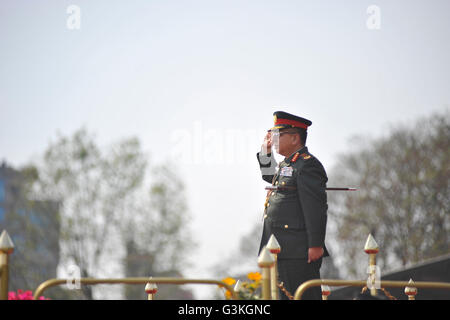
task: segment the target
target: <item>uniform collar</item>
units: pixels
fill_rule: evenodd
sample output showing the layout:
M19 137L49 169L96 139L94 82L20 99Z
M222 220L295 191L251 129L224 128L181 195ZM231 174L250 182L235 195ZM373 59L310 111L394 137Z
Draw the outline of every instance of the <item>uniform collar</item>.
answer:
M291 161L293 157L297 154L308 153L308 148L305 146L304 146L298 150L290 155L289 157L284 159L284 161L286 164L290 164Z

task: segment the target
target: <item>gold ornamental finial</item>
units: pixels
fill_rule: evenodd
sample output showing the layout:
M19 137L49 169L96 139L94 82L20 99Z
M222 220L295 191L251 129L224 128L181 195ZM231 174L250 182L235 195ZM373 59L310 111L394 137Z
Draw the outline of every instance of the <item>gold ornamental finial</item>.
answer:
M11 254L14 250L14 245L7 231L5 230L4 229L2 233L0 236L0 251L5 253L7 254Z
M0 236L0 300L8 300L9 275L9 256L14 250L14 245L9 235L5 229Z
M365 244L364 251L368 254L375 254L379 252L379 248L377 243L371 234L369 234Z
M379 251L379 249L378 245L375 240L371 234L369 234L369 235L366 242L364 247L364 251L369 255L369 265L368 269L369 277L367 281L372 296L376 296L377 294L377 288L379 288L377 284L378 280L377 275L376 256Z
M407 296L408 296L408 300L415 300L415 295L416 295L418 291L416 287L414 287L415 284L413 280L411 279L410 279L407 286L404 291Z
M154 294L156 293L158 289L156 284L154 283L147 283L145 287L145 292L148 294Z
M281 248L274 234L273 233L270 237L266 246L272 255L275 261L270 270L271 274L271 291L272 299L274 300L278 300L279 296L278 283L278 278L277 259L277 255L281 252Z
M258 258L258 266L261 268L270 268L275 262L275 261L273 257L270 253L269 249L265 246L262 250Z
M327 285L321 285L322 296L322 300L327 300L329 295L331 294L331 290L329 286Z
M145 287L145 292L146 292L148 296L148 300L153 300L154 296L157 292L158 291L158 287L157 287L156 283L154 283L148 282ZM151 279L152 279L152 277L148 278Z
M233 289L235 292L239 292L243 287L241 281L239 280L238 279Z
M272 254L277 254L281 252L281 248L275 236L272 234L269 239L267 245L267 247Z
M262 300L271 300L271 269L275 264L275 259L266 246L264 246L258 258L258 265L262 270Z

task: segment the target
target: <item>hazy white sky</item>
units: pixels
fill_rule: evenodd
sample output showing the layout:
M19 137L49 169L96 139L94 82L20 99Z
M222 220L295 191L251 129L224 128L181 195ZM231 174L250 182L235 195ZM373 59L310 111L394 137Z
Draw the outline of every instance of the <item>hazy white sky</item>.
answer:
M307 146L330 171L339 153L353 150L348 140L353 135L381 135L391 124L408 122L449 106L450 98L450 1L419 1L252 1L188 1L45 1L3 0L0 5L0 157L14 166L20 166L40 155L57 133L70 134L83 125L96 134L100 143L105 145L127 136L137 136L142 142L153 164L173 158L186 184L193 221L191 227L200 246L194 256L195 264L186 277L207 277L210 267L235 248L240 237L261 221L265 192L255 155L268 127L272 126L274 110L284 110L312 120ZM81 9L80 29L69 29L67 7L75 4ZM380 9L380 29L368 29L367 20L375 17L366 11L371 4Z

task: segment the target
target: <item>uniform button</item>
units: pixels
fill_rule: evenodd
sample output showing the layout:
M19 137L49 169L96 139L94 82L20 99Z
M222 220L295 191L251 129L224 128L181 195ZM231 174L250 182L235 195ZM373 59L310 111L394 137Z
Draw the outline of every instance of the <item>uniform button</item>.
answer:
M275 185L278 185L279 182L277 181L276 180Z
M268 218L267 217L267 214L264 214L264 219Z
M286 228L290 227L286 224L285 226L284 224L284 228L288 229Z
M270 202L269 204L268 202L266 207L269 207L270 206Z
M284 181L280 184L284 186L285 185L285 181Z

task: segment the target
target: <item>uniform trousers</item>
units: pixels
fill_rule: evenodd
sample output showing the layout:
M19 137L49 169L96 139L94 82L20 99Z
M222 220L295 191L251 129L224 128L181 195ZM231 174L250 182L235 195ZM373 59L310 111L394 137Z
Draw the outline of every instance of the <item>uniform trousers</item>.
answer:
M320 279L320 269L322 262L322 258L321 258L308 264L307 259L282 259L278 260L278 266L279 282L283 282L284 287L293 297L297 288L304 282L313 279ZM307 289L302 296L302 300L321 300L322 298L320 286ZM279 293L280 300L289 300L285 293L280 290Z

